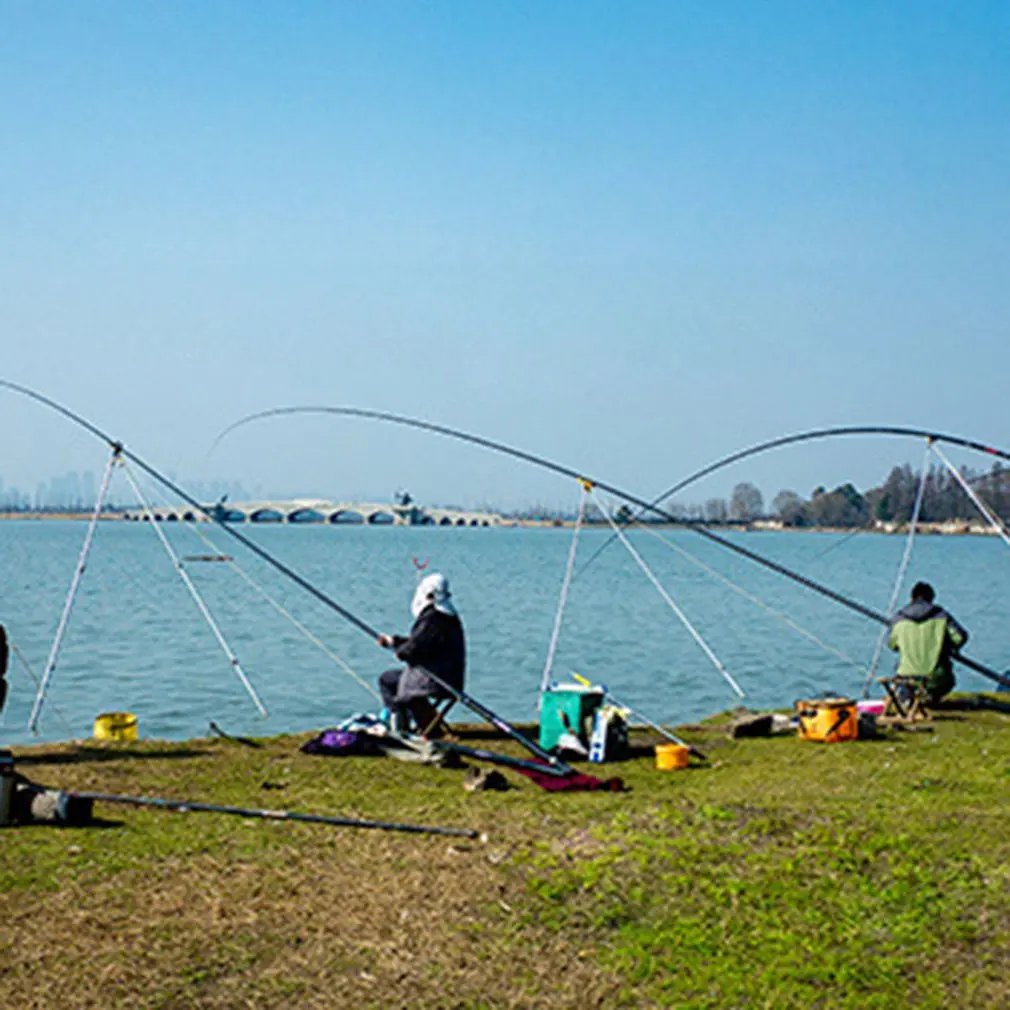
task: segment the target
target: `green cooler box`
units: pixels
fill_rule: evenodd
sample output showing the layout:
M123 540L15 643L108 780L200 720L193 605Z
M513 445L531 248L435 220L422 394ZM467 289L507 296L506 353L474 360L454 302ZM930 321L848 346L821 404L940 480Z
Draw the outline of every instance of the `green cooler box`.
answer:
M566 716L573 731L587 747L591 735L593 715L604 701L604 690L598 687L587 687L575 684L560 684L543 693L541 699L539 735L539 745L546 750L550 750L557 745L559 738L567 731L562 718L562 713Z

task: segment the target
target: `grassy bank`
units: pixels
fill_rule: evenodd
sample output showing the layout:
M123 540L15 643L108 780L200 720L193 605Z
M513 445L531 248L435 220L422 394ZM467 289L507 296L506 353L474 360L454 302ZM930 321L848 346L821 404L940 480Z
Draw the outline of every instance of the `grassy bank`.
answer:
M473 842L101 806L96 811L110 823L89 829L17 828L0 832L0 987L7 1007L616 1007L992 1007L1010 1005L1010 835L1005 800L1010 778L1010 716L987 711L945 713L930 733L894 733L880 741L826 747L786 738L732 742L711 726L687 734L712 755L710 767L658 774L647 757L609 767L632 786L631 793L552 795L509 773L517 788L505 793L465 793L462 772L377 759L323 759L298 753L303 737L271 738L258 751L218 740L102 747L51 746L18 750L20 771L45 785L474 827L487 837Z

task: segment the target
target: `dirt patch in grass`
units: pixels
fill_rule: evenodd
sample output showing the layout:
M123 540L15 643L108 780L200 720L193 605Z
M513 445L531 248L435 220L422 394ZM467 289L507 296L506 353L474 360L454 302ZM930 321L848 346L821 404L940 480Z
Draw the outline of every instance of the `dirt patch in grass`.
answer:
M515 908L522 902L522 881L488 862L484 849L410 840L379 840L367 849L348 843L320 853L312 845L286 844L267 861L224 863L208 855L182 861L165 860L154 873L130 872L103 883L73 882L54 895L24 897L4 918L16 939L7 954L4 983L11 1007L170 1006L174 1007L301 1006L529 1006L533 993L551 993L552 1006L611 1006L620 986L556 932L520 925Z

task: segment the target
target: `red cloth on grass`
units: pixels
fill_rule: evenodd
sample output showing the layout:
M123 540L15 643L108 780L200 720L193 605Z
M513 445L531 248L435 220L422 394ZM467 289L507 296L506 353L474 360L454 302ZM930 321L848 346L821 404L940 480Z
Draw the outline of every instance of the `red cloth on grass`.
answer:
M542 788L548 791L610 791L615 792L628 791L622 779L616 777L604 780L591 775L575 771L565 776L554 775L547 772L538 772L531 769L518 767L513 769L527 777Z

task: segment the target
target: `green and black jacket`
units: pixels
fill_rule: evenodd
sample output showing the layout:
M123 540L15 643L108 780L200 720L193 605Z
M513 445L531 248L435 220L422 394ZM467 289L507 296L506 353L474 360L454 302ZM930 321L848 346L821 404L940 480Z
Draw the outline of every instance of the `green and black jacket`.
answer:
M938 605L917 599L900 610L893 618L888 643L890 648L901 655L897 671L900 675L924 677L930 690L950 691L954 684L951 656L968 641L968 633L951 615Z

